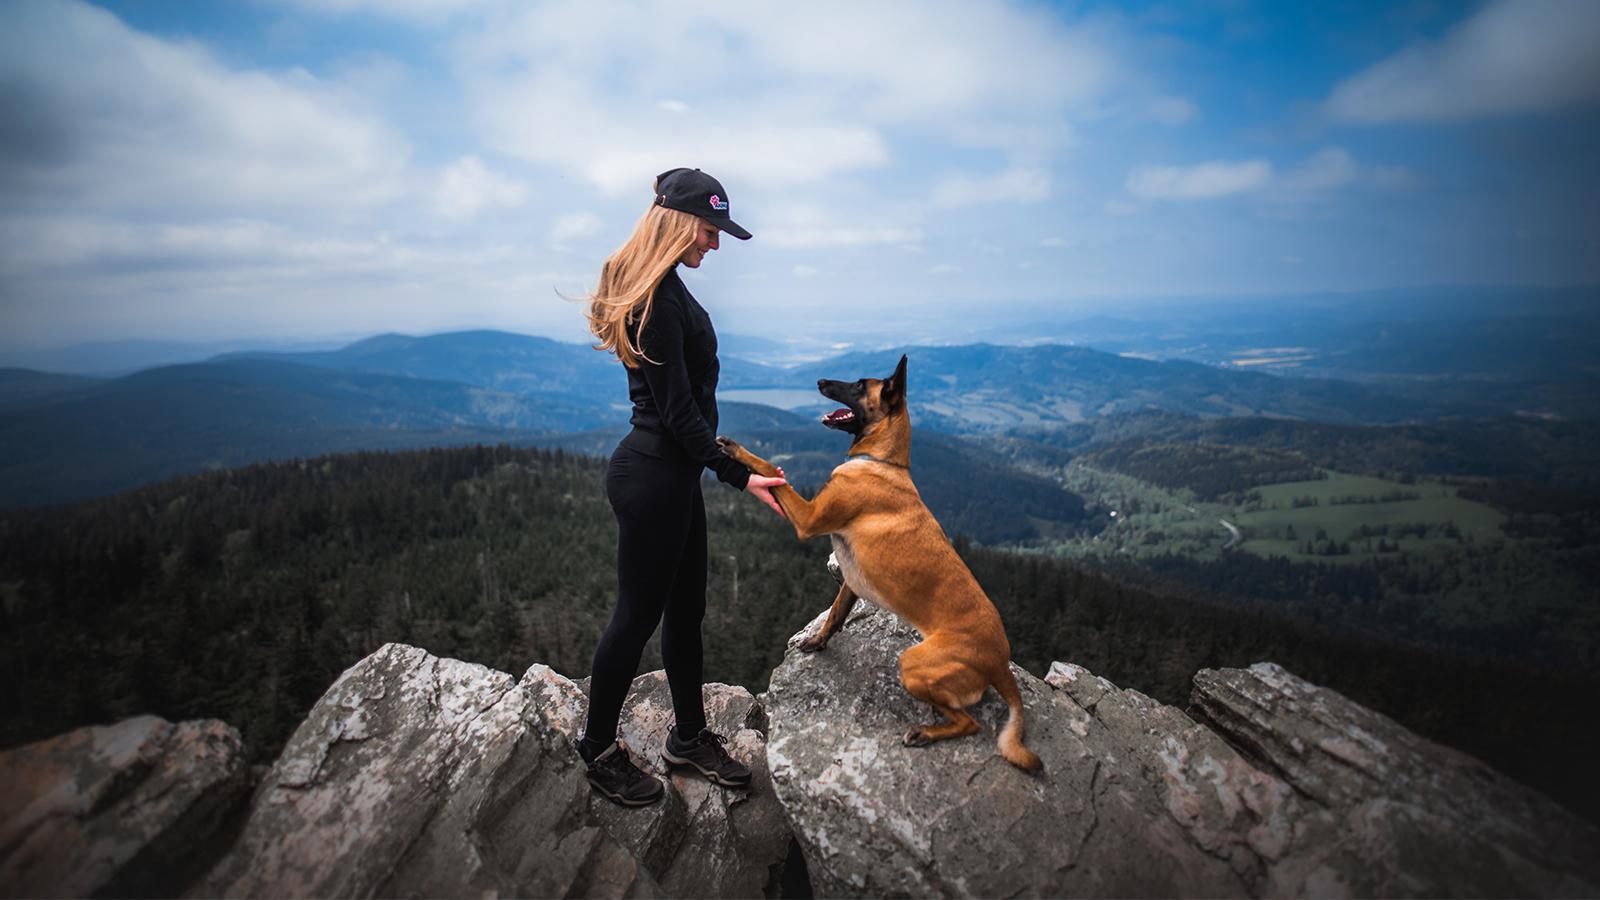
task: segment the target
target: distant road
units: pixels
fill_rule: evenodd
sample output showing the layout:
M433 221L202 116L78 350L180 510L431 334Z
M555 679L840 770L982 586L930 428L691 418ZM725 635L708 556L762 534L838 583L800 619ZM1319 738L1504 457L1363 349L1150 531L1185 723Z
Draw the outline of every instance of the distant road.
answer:
M1230 539L1224 544L1222 549L1230 549L1243 541L1242 534L1236 526L1226 520L1219 520L1220 524L1224 526L1230 533Z

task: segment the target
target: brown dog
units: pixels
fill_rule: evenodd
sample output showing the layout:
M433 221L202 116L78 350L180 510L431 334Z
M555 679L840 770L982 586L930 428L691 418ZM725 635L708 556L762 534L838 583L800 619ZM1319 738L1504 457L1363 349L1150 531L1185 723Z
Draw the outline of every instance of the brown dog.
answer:
M992 684L1011 710L998 742L1001 754L1011 763L1030 772L1041 768L1040 758L1023 745L1024 711L1019 687L1009 667L1009 647L1000 616L921 499L909 473L910 425L905 396L906 359L903 355L894 374L885 380L865 379L850 383L819 379L820 393L847 406L824 417L823 424L854 435L847 461L836 468L827 483L809 503L786 484L772 491L802 540L830 534L844 581L820 632L799 646L805 652L820 651L844 622L858 598L863 596L898 615L919 630L924 640L903 652L899 660L902 683L911 695L938 708L948 722L914 728L905 735L905 744L915 746L975 733L981 728L966 711ZM777 468L726 437L717 438L723 452L761 475L777 476Z

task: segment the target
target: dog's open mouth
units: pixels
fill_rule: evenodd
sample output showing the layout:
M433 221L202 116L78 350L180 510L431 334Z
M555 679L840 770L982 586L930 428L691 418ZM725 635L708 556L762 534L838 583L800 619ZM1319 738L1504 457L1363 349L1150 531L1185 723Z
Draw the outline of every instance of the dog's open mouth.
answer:
M822 423L829 426L836 427L850 424L856 419L855 414L850 408L841 408L826 415L822 418Z

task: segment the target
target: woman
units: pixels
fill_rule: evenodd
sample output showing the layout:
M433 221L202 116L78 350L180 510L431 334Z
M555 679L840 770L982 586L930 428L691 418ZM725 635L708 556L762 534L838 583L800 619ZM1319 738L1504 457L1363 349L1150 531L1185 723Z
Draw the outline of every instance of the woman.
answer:
M643 805L658 801L665 791L659 781L639 770L616 735L617 720L643 650L658 621L662 627L661 649L676 720L662 754L670 764L691 767L716 783L731 787L748 787L752 773L723 750L724 737L707 730L702 700L702 624L706 585L706 520L700 485L701 471L710 467L723 482L757 496L782 515L769 490L785 480L754 475L743 465L722 455L715 442L718 414L714 394L719 372L716 337L710 319L679 278L676 265L698 268L706 254L717 249L722 230L746 240L752 235L730 219L726 192L715 179L696 169L677 168L657 176L654 203L629 238L603 265L598 289L590 296L589 327L599 340L595 348L615 353L627 369L633 428L613 453L606 472L606 491L619 525L617 606L595 652L585 733L577 746L597 791L622 805Z

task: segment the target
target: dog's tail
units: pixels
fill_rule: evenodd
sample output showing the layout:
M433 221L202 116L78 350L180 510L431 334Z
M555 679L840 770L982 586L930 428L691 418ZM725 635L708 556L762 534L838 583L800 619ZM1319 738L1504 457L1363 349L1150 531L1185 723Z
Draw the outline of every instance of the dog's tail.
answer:
M998 676L993 682L996 689L1009 708L1009 716L999 735L998 744L1000 752L1008 762L1031 773L1042 769L1042 760L1022 743L1025 730L1023 700L1016 680L1008 665L1003 665Z

